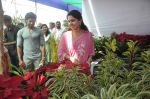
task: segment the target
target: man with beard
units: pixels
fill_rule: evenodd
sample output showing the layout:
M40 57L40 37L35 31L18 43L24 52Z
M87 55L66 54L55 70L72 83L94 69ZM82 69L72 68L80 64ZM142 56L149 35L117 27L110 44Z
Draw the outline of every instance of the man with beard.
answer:
M34 13L30 12L25 15L25 17L26 27L25 27L18 31L17 38L17 50L19 61L19 65L24 67L27 70L32 71L30 70L35 70L39 68L40 68L41 65L39 64L44 64L45 60L45 57L44 36L41 30L38 28L34 26L36 21L36 15ZM23 53L22 51L23 49Z

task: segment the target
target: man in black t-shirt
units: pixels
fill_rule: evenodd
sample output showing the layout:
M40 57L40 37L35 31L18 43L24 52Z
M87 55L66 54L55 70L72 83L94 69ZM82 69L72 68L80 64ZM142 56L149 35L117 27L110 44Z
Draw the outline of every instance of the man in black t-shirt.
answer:
M4 23L6 27L4 30L4 44L5 46L8 50L9 55L11 60L11 64L16 65L14 66L18 66L18 60L17 55L16 44L17 34L18 30L17 27L12 24L12 20L10 16L6 15L4 15Z

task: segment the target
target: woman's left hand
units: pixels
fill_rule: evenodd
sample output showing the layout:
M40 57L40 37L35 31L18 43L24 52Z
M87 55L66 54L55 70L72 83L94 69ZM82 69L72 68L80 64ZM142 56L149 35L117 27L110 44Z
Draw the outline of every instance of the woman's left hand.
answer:
M42 57L41 62L40 62L43 66L45 63L45 57Z
M75 58L74 57L70 57L70 61L73 63L78 65L79 64L81 63Z

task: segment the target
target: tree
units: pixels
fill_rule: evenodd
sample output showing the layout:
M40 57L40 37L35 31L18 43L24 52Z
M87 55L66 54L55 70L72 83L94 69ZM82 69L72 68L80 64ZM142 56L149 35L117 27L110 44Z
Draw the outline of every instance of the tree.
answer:
M0 1L0 74L5 75L3 76L8 76L9 65L10 61L9 60L9 56L6 48L4 48L3 41L3 11L2 4L1 0Z
M3 35L3 11L2 4L1 0L0 1L0 36L2 39Z

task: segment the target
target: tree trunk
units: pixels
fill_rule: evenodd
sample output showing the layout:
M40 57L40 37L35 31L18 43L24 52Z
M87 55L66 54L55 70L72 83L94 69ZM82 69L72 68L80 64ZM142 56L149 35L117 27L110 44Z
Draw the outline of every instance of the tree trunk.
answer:
M0 74L5 75L3 76L8 76L8 72L9 68L10 60L7 49L4 47L3 42L3 11L2 4L1 0L0 1Z
M0 1L0 38L3 38L3 11L2 4L1 0Z

